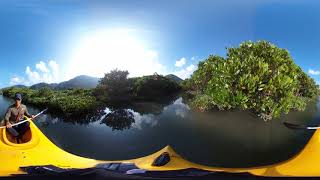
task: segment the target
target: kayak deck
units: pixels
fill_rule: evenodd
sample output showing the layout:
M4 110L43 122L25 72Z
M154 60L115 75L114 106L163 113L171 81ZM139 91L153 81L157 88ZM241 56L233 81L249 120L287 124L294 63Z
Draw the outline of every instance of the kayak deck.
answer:
M129 160L109 161L104 161L86 158L74 155L63 150L58 147L49 140L31 120L30 125L31 134L26 135L31 137L30 141L20 144L13 143L10 139L5 129L1 129L0 136L0 163L5 165L0 167L0 176L7 176L21 174L28 174L23 167L42 166L52 166L64 169L77 169L94 168L106 163L124 163L133 164L140 169L151 171L170 171L188 169L196 169L215 172L240 173L247 173L258 176L281 177L311 177L320 176L320 167L318 164L320 161L320 130L316 131L310 140L302 151L292 158L286 161L273 165L249 168L222 168L205 166L193 163L184 159L179 155L169 146L168 146L153 154L143 157ZM160 166L154 166L153 163L162 153L167 153L171 159L168 162Z

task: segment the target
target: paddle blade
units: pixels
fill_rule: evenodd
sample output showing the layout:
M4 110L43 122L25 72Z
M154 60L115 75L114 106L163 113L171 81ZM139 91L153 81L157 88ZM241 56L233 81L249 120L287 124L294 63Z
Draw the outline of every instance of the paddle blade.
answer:
M44 113L49 109L47 108L43 110L37 114L36 114L34 118L35 118L40 115Z

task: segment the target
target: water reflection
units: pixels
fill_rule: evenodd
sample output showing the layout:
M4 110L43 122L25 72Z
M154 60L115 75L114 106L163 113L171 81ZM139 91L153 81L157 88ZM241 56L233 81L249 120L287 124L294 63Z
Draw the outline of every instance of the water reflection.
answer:
M182 97L181 97L174 101L174 103L172 105L164 107L164 111L169 110L167 109L173 108L175 112L176 116L180 116L181 118L185 118L189 112L190 111L190 107L186 104L183 101Z
M137 112L142 115L147 114L152 114L157 115L161 114L166 107L172 104L175 100L179 98L179 96L175 95L174 95L163 98L150 102L136 102L126 107L126 109L130 109L133 111Z
M150 127L153 127L157 125L158 123L158 117L153 114L145 114L141 115L140 113L136 112L132 111L134 110L129 109L129 111L131 111L134 115L135 121L135 125L134 123L133 127L139 129L141 131L145 124L146 125Z
M112 130L124 130L129 129L132 127L140 130L145 126L151 127L155 127L158 123L159 115L171 113L169 112L173 110L174 112L177 117L185 118L189 112L190 110L189 106L183 103L183 101L181 97L177 99L171 104L163 107L162 107L161 111L157 111L157 113L148 113L144 112L144 114L137 112L132 109L118 109L112 110L108 108L104 109L105 114L100 118L100 124L104 124L112 128ZM148 103L143 105L145 106L143 107L148 108L149 107L151 109ZM140 107L142 107L141 105L140 103Z
M112 128L112 130L119 130L130 129L135 120L134 116L132 112L125 109L119 109L110 112L104 116L104 117L100 122L100 124L104 124Z
M50 122L51 120L53 124L57 122L58 121L62 121L68 123L74 124L85 125L98 121L102 120L101 119L106 113L105 109L101 108L100 108L96 110L85 114L78 115L78 114L71 116L67 116L59 112L54 111L50 111L50 109L49 108L48 114L50 114ZM44 119L46 119L45 117Z
M132 127L141 130L144 125L148 125L152 127L156 126L158 122L157 120L157 116L153 114L141 114L132 110L133 109L121 109L111 110L107 107L104 112L106 113L100 118L100 124L104 124L113 129L111 130L124 130L129 129Z
M52 124L55 124L59 122L60 120L61 122L61 119L57 117L54 117L50 115L46 114L42 114L41 116L42 117L37 119L37 123L42 127L49 127L51 123Z
M142 129L143 124L147 124L151 127L157 126L157 116L161 115L167 109L174 104L182 107L182 109L177 109L176 115L181 116L185 116L186 108L187 106L182 103L182 97L178 98L175 96L162 99L155 102L138 102L130 104L119 106L115 106L103 108L101 107L95 111L89 113L84 115L66 116L58 112L50 112L50 118L51 124L60 121L73 124L86 125L91 123L98 122L112 128L112 130L125 130L134 127L138 129ZM44 126L48 126L48 120L41 123Z

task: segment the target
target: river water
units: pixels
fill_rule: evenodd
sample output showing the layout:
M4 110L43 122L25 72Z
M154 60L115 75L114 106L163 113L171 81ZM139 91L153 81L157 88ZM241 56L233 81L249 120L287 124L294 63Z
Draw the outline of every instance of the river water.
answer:
M49 114L42 115L35 121L37 125L50 140L60 147L69 152L82 156L104 160L113 160L130 159L145 156L155 152L169 144L179 154L188 160L205 165L229 167L246 167L270 164L286 160L300 151L305 145L314 132L310 130L295 130L289 129L282 124L285 121L302 124L320 124L320 103L317 101L310 103L304 112L293 112L277 120L265 122L249 112L243 111L232 111L201 113L192 111L180 96L166 103L140 103L131 108L118 110L105 109L102 116L73 119L73 120ZM4 116L6 109L13 101L0 95L0 117ZM41 110L28 105L29 112L35 114Z

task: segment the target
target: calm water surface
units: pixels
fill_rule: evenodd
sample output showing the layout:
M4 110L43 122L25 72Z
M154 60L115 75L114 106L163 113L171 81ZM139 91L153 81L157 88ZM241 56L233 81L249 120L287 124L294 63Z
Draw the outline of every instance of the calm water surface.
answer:
M205 165L231 167L245 167L268 164L282 161L288 159L301 150L314 132L305 130L291 130L282 125L283 120L301 124L320 124L320 104L316 102L310 103L305 112L293 112L277 120L265 122L249 112L240 111L201 113L191 111L187 104L183 104L183 99L180 97L168 102L160 104L152 103L140 103L127 109L116 110L104 109L104 115L90 118L80 118L72 120L47 114L40 117L35 121L39 128L58 146L74 154L97 159L109 160L130 159L148 155L157 151L168 145L172 147L181 155L188 160ZM3 117L6 109L13 101L0 95L0 116ZM28 105L30 112L35 114L41 110Z

